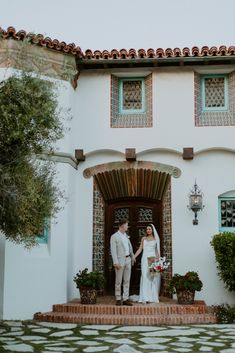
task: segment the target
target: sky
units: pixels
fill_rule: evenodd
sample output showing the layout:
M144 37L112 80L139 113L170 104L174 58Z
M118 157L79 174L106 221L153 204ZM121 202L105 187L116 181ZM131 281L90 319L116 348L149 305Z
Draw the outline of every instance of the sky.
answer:
M84 50L88 48L94 50L132 48L139 49L177 47L207 46L235 45L235 0L114 0L15 0L0 0L0 25L4 30L11 25L18 30L23 29L29 32L39 33L69 43L73 42Z

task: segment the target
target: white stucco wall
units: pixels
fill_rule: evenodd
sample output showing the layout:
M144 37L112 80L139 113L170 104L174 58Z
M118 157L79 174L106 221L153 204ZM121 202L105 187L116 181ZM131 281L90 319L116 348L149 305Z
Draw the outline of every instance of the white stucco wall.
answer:
M163 148L171 148L182 152L182 147L194 147L195 151L218 146L229 147L233 148L233 138L235 126L217 127L195 127L194 118L194 73L193 69L164 70L159 69L153 72L153 128L110 128L110 77L111 71L98 73L82 72L80 75L76 92L72 94L71 100L74 118L71 123L72 128L71 133L71 150L79 147L84 149L85 153L99 149L113 149L124 152L126 147L134 147L139 151L160 147ZM142 71L132 70L137 76L145 73ZM128 70L126 74L128 77Z
M192 270L198 271L200 277L203 283L203 288L201 292L196 292L196 299L205 300L207 304L235 303L235 294L226 290L223 282L219 280L216 267L214 251L210 244L213 235L219 233L219 220L218 195L224 192L235 189L234 178L235 169L232 161L234 157L232 154L215 152L207 152L198 156L192 161L185 161L181 160L177 165L182 171L182 176L178 179L172 179L172 234L173 256L173 272L182 274ZM196 226L191 223L194 217L193 212L187 209L188 199L188 194L194 183L196 177L198 184L203 191L205 208L198 214L199 224Z

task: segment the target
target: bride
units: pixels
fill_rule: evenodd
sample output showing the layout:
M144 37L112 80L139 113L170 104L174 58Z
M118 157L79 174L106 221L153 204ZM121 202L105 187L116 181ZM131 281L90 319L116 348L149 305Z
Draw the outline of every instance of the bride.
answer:
M134 258L136 259L142 251L141 267L140 291L138 301L142 303L147 303L152 302L159 303L160 281L160 273L153 275L150 274L148 266L148 257L154 257L158 260L160 256L160 240L156 229L153 224L149 224L146 229L146 236L143 237L139 248L135 253Z

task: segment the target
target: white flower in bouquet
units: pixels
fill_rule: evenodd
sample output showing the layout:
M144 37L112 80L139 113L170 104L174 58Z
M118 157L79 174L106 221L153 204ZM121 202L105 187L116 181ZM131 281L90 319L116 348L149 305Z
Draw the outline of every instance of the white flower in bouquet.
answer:
M150 271L150 272L155 273L159 273L164 272L169 266L170 264L171 263L166 260L166 257L160 257L158 261L155 261L151 263L149 267Z

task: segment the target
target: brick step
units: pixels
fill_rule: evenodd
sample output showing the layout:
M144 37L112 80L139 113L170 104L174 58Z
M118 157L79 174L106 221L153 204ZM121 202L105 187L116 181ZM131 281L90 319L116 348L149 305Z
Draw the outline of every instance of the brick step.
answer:
M125 315L121 314L117 315L106 315L82 314L54 312L50 312L46 313L39 313L35 314L34 319L41 321L65 323L90 324L103 324L126 325L173 325L190 324L194 324L215 323L216 321L215 316L211 314L194 314L176 315L178 314L166 315L163 314L159 315Z
M101 315L136 315L134 316L143 315L168 315L177 314L181 315L190 314L204 314L208 313L208 309L206 305L150 305L134 305L131 307L126 306L104 305L83 305L79 304L57 304L53 305L53 312L64 313L84 314Z

